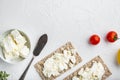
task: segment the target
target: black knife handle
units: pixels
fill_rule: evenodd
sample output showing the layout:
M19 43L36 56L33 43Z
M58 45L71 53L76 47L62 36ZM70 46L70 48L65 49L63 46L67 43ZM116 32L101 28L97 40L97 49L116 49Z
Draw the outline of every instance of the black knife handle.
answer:
M20 80L24 80L24 79L29 68L31 64L34 59L34 55L31 60L23 73L19 79Z

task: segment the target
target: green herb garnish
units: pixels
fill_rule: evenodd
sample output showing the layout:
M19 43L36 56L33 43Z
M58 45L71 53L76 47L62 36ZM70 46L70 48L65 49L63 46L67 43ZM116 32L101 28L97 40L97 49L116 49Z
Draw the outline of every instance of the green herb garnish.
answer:
M4 71L0 71L0 80L7 80L7 77L10 75L8 74Z

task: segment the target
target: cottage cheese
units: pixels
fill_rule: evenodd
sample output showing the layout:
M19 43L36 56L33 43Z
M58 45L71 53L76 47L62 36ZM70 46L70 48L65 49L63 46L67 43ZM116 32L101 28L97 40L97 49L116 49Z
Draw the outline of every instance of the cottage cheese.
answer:
M28 54L29 52L29 48L24 44L27 42L25 38L24 39L24 35L23 37L19 32L20 31L14 30L12 31L11 32L11 33L6 36L3 40L2 43L3 51L5 59L9 60L21 57L25 58Z
M85 70L83 67L78 73L79 77L77 76L75 76L71 79L73 80L101 80L103 75L105 72L103 65L99 62L94 61L92 67L90 68L86 67ZM78 78L79 78L80 79L78 79Z
M28 56L29 52L29 48L27 46L23 46L20 51L19 53L21 53L19 55L24 58L26 58Z
M27 41L26 41L25 37L24 37L20 34L18 30L13 30L15 31L12 31L10 35L14 38L13 39L19 48L20 50L22 48Z
M76 61L75 57L72 52L71 50L64 50L63 53L56 53L51 57L46 60L44 64L43 73L46 77L51 77L52 75L55 76L59 75L61 71L68 69L68 67L70 67L74 66L74 65Z
M9 34L3 41L2 45L4 46L4 49L7 53L12 52L16 50L17 50L17 46L14 42L11 36Z

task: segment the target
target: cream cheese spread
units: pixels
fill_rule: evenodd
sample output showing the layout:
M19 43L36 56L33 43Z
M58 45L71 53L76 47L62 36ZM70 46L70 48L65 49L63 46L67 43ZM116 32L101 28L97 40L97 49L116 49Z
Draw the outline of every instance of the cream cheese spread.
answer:
M71 79L74 80L101 80L103 75L104 75L105 71L104 66L99 62L93 61L93 64L91 68L87 67L84 69L85 68L80 68L82 69L78 72L78 76L75 76Z
M73 67L76 62L75 55L76 54L75 50L73 54L73 49L71 50L63 50L63 53L56 53L45 61L43 71L43 73L46 77L57 76L59 75L61 71L68 69L68 67Z

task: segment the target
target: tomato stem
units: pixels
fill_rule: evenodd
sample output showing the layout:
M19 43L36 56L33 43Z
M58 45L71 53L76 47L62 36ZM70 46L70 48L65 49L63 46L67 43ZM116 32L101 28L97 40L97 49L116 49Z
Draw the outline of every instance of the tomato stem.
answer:
M119 40L120 38L119 38L116 36L118 35L114 36L114 37L115 42L118 38Z

